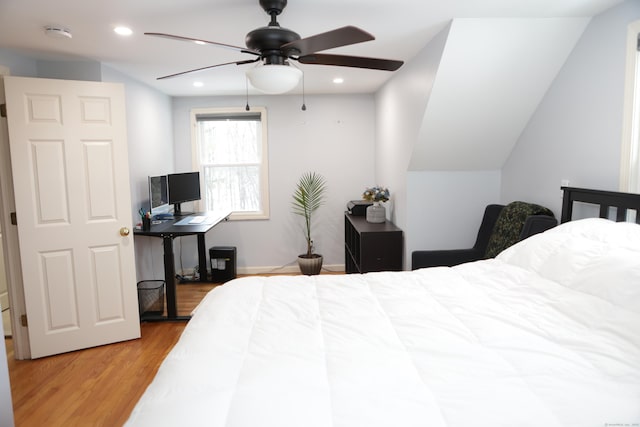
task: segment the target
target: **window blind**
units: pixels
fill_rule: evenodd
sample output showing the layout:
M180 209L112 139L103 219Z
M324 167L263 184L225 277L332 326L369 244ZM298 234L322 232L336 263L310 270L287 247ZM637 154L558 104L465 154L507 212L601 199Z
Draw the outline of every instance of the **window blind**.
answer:
M248 113L244 114L240 113L222 113L218 114L200 114L196 115L196 122L211 121L257 121L257 122L261 121L261 113Z

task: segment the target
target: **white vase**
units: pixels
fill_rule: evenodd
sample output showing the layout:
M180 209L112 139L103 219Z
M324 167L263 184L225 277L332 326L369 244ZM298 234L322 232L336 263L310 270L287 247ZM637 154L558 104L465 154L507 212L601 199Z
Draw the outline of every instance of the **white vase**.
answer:
M386 211L385 207L378 202L374 202L374 204L366 208L366 221L372 223L384 223L386 219Z

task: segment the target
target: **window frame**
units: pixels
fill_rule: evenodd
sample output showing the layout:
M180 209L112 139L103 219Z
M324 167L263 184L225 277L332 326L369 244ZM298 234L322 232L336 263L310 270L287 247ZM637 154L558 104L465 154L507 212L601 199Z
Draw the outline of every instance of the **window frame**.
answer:
M628 26L625 80L625 86L621 153L620 176L620 191L636 193L640 192L640 20L632 23Z
M260 202L262 210L253 212L245 212L233 211L228 219L231 220L264 220L270 218L270 207L269 202L270 198L269 189L268 152L267 111L266 107L253 107L248 111L244 108L232 108L206 107L204 108L195 108L190 110L191 134L192 164L194 170L200 171L200 176L201 186L204 185L204 171L201 165L200 158L200 145L197 128L197 122L198 116L229 116L256 115L257 112L260 116L262 146L260 168ZM197 208L199 211L202 201L197 201ZM206 193L203 188L202 194Z

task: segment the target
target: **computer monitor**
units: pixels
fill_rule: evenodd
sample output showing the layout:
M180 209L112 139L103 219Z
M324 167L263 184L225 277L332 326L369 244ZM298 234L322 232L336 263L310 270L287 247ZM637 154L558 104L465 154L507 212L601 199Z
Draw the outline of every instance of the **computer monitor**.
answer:
M165 214L169 213L170 209L168 193L168 184L167 175L161 175L157 176L148 176L150 209L151 215Z
M169 174L167 177L168 181L168 190L169 204L174 204L174 215L178 215L183 214L181 208L180 203L200 200L201 196L200 189L200 179L199 172L188 172L186 173Z

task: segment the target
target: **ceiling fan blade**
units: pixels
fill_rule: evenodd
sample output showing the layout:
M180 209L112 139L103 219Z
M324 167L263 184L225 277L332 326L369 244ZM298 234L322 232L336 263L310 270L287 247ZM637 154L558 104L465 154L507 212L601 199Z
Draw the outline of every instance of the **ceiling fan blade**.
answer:
M301 63L306 64L329 65L351 67L390 71L395 71L403 65L404 61L375 58L325 54L312 54L310 55L301 56L296 59Z
M221 47L245 53L256 55L260 55L260 53L246 48L206 40L193 38L174 35L164 33L146 32L143 34L151 36L166 38L174 40L193 42L199 44L210 44Z
M296 50L296 52L291 54L301 55L305 55L333 48L374 40L374 36L354 26L346 26L337 29L298 40L282 45L281 50L285 52Z
M236 65L240 65L257 62L260 58L255 59L224 63L199 68L181 72L169 75L158 77L157 80L167 79L179 76L190 73L193 73L206 70L213 68L222 66L235 64Z

